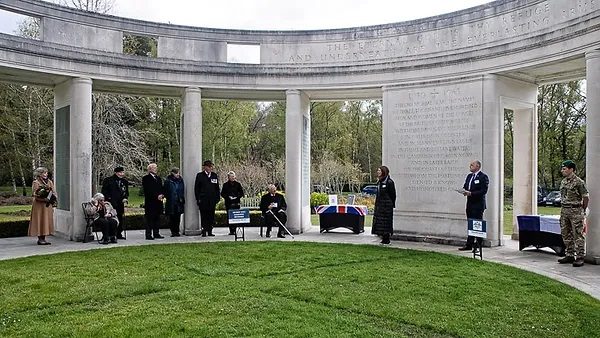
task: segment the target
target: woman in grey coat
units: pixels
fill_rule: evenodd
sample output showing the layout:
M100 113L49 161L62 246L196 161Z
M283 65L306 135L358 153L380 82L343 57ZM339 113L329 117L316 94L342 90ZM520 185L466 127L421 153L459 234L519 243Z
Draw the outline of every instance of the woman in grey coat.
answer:
M390 236L393 231L393 209L395 208L396 194L395 185L389 174L389 170L387 166L382 166L377 169L378 182L378 186L375 203L375 207L373 219L372 233L382 236L381 244L390 244Z

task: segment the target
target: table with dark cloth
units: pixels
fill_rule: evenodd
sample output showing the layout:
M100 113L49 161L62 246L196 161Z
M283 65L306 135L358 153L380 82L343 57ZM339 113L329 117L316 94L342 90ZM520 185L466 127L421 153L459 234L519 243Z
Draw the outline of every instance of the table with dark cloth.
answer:
M316 206L316 211L319 216L320 228L320 232L327 231L337 228L342 227L346 228L352 231L356 234L364 232L364 220L368 210L367 206L361 205L322 205L317 207Z
M564 256L565 247L560 230L560 216L519 215L517 217L517 221L519 229L519 250L531 246L538 248L547 247L555 251L560 256Z

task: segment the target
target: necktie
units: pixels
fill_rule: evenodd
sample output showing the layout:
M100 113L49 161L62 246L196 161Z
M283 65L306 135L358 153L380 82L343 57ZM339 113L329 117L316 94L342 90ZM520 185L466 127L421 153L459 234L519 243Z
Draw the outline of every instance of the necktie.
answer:
M470 192L472 184L476 175L474 172L471 176L471 177L468 188Z

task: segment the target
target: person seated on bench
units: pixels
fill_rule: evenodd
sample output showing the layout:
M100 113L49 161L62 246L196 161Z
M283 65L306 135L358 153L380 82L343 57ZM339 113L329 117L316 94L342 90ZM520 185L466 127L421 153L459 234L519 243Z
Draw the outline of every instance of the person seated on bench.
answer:
M271 230L274 225L279 227L277 238L285 238L283 227L279 223L280 222L285 225L287 218L285 211L287 207L284 196L281 194L276 192L276 186L270 183L267 188L268 192L261 197L260 205L260 209L262 212L267 229L266 233L266 237L270 237ZM279 222L275 218L279 219Z
M93 226L99 227L102 231L103 236L100 243L103 244L113 243L117 243L116 232L118 224L118 214L115 208L110 203L105 201L105 197L102 193L98 193L93 196L91 201L86 208L86 213L90 216L94 216Z

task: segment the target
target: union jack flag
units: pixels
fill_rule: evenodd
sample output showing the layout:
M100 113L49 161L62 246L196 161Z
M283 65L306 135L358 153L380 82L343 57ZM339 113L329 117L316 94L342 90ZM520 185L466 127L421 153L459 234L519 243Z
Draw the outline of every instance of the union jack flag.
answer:
M367 215L368 211L367 207L362 205L321 205L315 208L318 215L319 214L335 213L342 214L354 214L363 216Z

